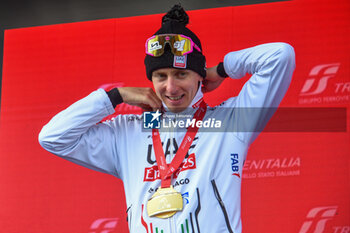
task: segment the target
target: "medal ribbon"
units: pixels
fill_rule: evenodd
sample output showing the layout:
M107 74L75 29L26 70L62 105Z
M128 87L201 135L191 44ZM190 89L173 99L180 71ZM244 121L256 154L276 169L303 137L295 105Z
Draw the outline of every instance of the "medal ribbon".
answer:
M161 187L163 188L170 187L171 183L171 177L173 173L177 170L183 161L193 141L198 130L198 128L195 123L193 128L191 125L187 130L187 131L175 156L169 166L167 165L166 160L161 141L160 136L158 129L152 129L152 137L154 150L156 159L160 173L161 179ZM195 122L202 121L205 115L207 107L206 103L201 99L200 101L198 110L194 114L193 118Z

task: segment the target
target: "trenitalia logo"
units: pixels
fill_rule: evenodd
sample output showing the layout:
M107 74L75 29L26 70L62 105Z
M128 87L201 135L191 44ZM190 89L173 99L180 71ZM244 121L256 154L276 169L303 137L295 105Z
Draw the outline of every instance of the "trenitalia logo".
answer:
M273 157L275 158L270 158L255 160L246 160L243 166L243 173L242 178L254 179L257 178L269 178L278 177L295 176L299 176L301 172L301 157Z
M309 74L310 78L306 80L300 94L302 96L307 96L319 94L325 91L329 79L335 76L340 66L340 63L334 63L330 64L326 64L318 65L312 68ZM318 80L318 82L315 81Z
M303 224L299 232L300 233L323 233L325 228L326 222L332 219L335 215L337 211L338 206L328 206L324 207L318 207L311 209L308 213L306 217L307 219Z
M90 229L89 233L109 233L116 232L114 231L118 223L119 219L120 218L102 218L94 221L91 226Z

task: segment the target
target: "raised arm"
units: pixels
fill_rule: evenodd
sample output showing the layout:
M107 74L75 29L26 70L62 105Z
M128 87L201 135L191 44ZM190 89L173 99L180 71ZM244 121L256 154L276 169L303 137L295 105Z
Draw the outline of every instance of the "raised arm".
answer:
M253 74L245 84L237 97L228 101L230 106L234 106L236 109L233 117L234 127L240 139L250 143L255 139L258 134L264 127L275 111L285 94L289 86L293 72L295 68L295 56L293 47L285 43L268 43L245 49L228 53L224 59L224 69L228 76L233 79L238 79L243 77L247 74ZM209 69L209 80L205 84L208 91L215 89L224 80L216 74L215 69Z
M115 138L114 129L110 126L106 124L97 124L105 117L113 113L114 109L106 93L103 89L99 89L86 97L78 101L52 118L49 123L43 127L39 135L39 142L43 148L52 153L68 160L91 169L117 176L116 161L117 154L115 146Z
M52 118L49 123L44 126L39 135L39 142L43 148L50 152L75 163L98 171L114 175L119 177L118 173L120 164L118 161L118 156L117 139L120 133L120 124L125 124L125 121L114 121L110 123L98 123L104 118L114 112L114 107L122 102L142 107L146 109L159 109L161 106L161 102L151 88L125 87L121 88L114 88L106 92L105 90L99 89L86 97L78 101Z

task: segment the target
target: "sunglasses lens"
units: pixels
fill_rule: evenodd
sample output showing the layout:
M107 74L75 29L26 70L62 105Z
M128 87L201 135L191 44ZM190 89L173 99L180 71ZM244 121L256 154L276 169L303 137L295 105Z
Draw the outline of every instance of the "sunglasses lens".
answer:
M172 38L174 38L174 42L172 44L173 54L178 55L176 56L181 56L188 53L192 52L192 49L191 42L189 39L179 36L181 35L176 35Z
M164 38L157 36L156 36L153 38L148 40L147 47L147 53L149 54L157 57L162 55L164 52Z

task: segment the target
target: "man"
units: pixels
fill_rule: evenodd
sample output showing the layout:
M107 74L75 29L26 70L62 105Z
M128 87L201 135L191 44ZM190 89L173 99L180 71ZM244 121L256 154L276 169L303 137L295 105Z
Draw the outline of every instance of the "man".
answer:
M182 8L176 5L163 18L162 27L146 41L146 55L145 62L147 77L152 81L154 89L128 87L114 88L108 91L101 89L95 91L58 114L43 128L39 136L39 142L47 150L63 158L92 169L113 175L123 180L126 197L130 232L200 232L205 233L242 232L240 200L242 169L249 146L273 114L262 109L273 109L278 106L288 88L295 65L293 48L285 43L270 43L234 52L228 53L218 66L206 69L199 38L186 27L188 16ZM114 107L122 102L142 107L143 109L156 111L154 118L160 117L175 122L179 121L179 116L190 116L190 122L203 122L209 119L221 119L231 131L208 133L196 124L184 127L175 124L168 130L160 129L144 130L142 118L128 115L120 115L108 122L98 123L104 118L114 112ZM211 91L217 88L227 76L235 79L243 77L247 73L253 74L236 97L231 98L216 107L210 108L204 103L203 92ZM243 114L239 109L255 108L254 114ZM225 107L225 114L219 111Z

